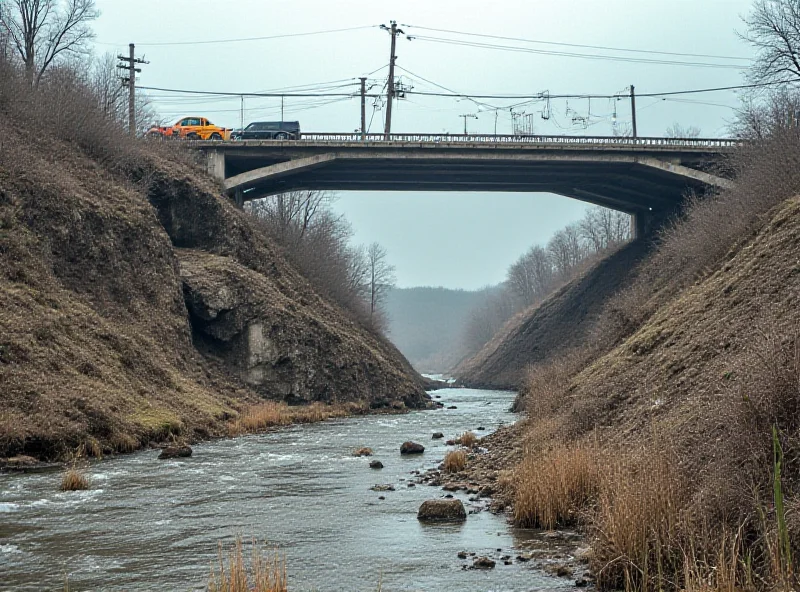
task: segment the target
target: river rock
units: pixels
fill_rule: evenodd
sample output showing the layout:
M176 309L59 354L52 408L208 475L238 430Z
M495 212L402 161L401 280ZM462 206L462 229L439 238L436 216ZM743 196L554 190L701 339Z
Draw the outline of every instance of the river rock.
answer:
M367 447L363 447L358 449L353 452L353 455L357 457L370 456L372 456L373 452L371 448Z
M382 469L384 466L381 461L377 460L373 460L369 463L369 467L373 469Z
M464 551L460 551L457 555L458 558L461 559L467 559L468 554Z
M493 569L496 565L494 561L486 557L477 557L474 561L472 565L473 569Z
M402 444L400 450L400 454L419 454L423 453L425 449L423 445L411 441L407 441Z
M168 446L163 449L157 459L162 459L184 458L192 456L192 448L187 445L182 446Z
M370 488L370 489L374 491L395 491L395 487L391 484L377 484Z
M432 439L442 439L444 436L442 432L436 432L432 434Z
M453 410L457 409L457 406L453 405L447 407L448 410Z
M462 502L457 499L448 500L440 499L426 501L420 506L417 517L419 521L436 522L461 522L466 520L466 512Z

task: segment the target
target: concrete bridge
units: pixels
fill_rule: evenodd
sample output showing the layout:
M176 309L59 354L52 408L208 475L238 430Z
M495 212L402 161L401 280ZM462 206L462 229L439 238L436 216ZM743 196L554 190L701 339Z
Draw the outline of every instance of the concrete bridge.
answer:
M734 149L738 141L723 139L622 138L616 137L392 134L388 139L382 134L304 133L301 140L194 142L193 146L206 152L208 171L222 182L225 190L238 203L296 189L328 190L550 192L619 210L634 216L634 235L643 237L679 208L688 190L702 193L710 189L729 186L731 181L711 172L720 158Z

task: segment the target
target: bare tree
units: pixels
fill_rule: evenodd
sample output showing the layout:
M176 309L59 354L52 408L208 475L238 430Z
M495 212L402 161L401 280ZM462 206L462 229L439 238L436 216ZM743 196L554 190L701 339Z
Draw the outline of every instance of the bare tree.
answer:
M95 35L88 24L100 15L93 0L3 0L0 4L0 24L5 30L12 46L22 60L28 81L37 85L49 67L70 54L84 54L88 52L88 43Z
M600 253L630 239L630 216L622 212L598 206L594 206L588 209L584 217L578 224L581 236L585 241L589 251Z
M389 264L387 260L387 253L384 247L377 243L372 243L366 248L369 279L369 303L370 317L374 325L379 319L379 315L386 295L390 288L394 286L396 281L394 273L395 267Z
M743 19L748 28L747 32L739 35L756 49L757 54L748 76L756 83L792 81L800 80L800 3L796 0L756 0L751 13Z
M673 122L667 129L665 134L667 138L676 138L683 139L698 138L702 132L699 127L695 126L684 127L677 122Z
M312 225L322 221L317 215L327 210L327 206L333 201L333 196L327 192L313 191L291 191L251 202L250 208L253 213L270 227L272 236L292 251L297 251L307 236ZM330 224L330 219L324 222Z
M545 248L539 245L534 245L509 268L506 281L509 288L519 301L522 308L543 300L549 293L553 283L554 272L551 257Z
M585 257L588 250L582 240L580 231L577 224L571 224L554 234L548 244L547 248L551 255L556 272L561 279L569 277L571 270L577 266Z

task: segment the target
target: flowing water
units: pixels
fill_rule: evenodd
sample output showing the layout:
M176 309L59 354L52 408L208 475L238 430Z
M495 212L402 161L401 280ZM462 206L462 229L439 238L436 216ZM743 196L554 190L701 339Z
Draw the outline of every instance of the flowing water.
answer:
M472 514L460 525L419 524L415 513L423 500L443 496L441 489L422 485L408 487L416 471L437 466L448 449L442 440L431 440L431 433L441 430L448 439L468 429L486 428L485 434L517 418L509 410L513 393L451 388L434 392L446 406L455 405L458 409L415 411L404 415L355 417L195 445L192 458L159 462L156 450L95 462L88 471L93 488L84 492L59 492L60 473L0 474L0 591L64 590L67 573L70 591L199 591L206 588L211 564L216 561L219 541L228 547L237 535L269 542L285 554L291 591L374 591L382 581L382 591L522 591L570 586L570 581L550 577L524 563L499 564L493 571L462 569L470 563L455 556L462 550L498 558L529 544L528 533L511 529L504 518L485 511ZM369 458L352 457L353 449L369 445L385 466L381 471L368 468ZM424 455L400 457L399 446L405 440L415 440L427 446ZM371 492L371 485L392 483L396 491ZM458 493L468 510L478 508L465 494Z

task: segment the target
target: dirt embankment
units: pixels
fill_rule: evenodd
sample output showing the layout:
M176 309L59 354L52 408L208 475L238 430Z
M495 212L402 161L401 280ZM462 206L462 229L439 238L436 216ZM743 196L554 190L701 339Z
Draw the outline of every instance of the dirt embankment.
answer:
M556 292L540 304L512 318L502 330L474 356L461 363L453 372L461 384L477 388L517 389L521 383L525 370L529 365L553 358L594 338L595 324L610 299L623 289L633 276L638 265L650 251L650 243L632 242L592 266L588 271Z
M187 164L142 153L141 164L125 175L85 156L76 146L24 130L0 116L0 364L0 456L24 453L43 458L60 457L85 443L87 450L125 451L176 435L192 439L224 433L224 424L246 406L266 397L295 403L365 401L377 406L400 400L410 407L428 404L422 382L394 347L357 326L337 307L321 299L250 220L219 196L216 186Z

